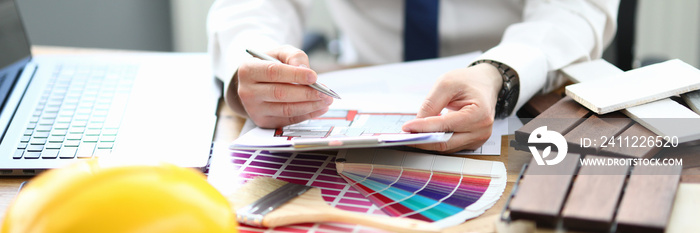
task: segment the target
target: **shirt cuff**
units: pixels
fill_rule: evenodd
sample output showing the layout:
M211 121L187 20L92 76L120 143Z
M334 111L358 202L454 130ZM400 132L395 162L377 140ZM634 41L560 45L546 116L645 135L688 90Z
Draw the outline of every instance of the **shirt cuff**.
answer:
M523 44L511 43L501 44L485 52L476 60L484 59L496 61L504 64L512 68L517 72L520 83L520 89L517 103L513 113L517 112L529 99L541 90L546 83L547 75L547 62L543 52L536 48Z

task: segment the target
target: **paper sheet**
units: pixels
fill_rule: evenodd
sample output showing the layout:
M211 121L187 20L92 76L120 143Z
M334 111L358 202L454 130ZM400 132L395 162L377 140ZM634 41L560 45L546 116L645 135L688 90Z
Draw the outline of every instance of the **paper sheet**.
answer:
M444 58L400 63L345 70L320 74L318 81L332 89L341 96L342 100L334 100L331 109L356 109L368 112L417 112L434 84L441 75L455 69L466 67L482 53L474 52L466 54Z
M402 131L401 126L407 121L415 119L415 113L365 113L354 110L331 110L320 117L277 129L269 129L255 128L243 135L231 145L231 149L264 149L280 151L291 151L350 148L369 147L379 147L414 144L441 142L448 140L451 134L442 132L434 133L410 133Z

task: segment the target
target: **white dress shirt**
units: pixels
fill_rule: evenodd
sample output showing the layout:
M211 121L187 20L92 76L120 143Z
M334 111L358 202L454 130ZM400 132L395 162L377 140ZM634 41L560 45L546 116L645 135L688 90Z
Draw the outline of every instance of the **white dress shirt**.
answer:
M600 58L604 49L614 38L619 0L441 0L439 7L439 56L447 56L476 51L486 51L478 58L498 61L515 69L520 79L520 93L516 110L539 91L547 92L564 81L557 70L570 64ZM217 0L210 10L207 25L209 40L209 52L212 57L215 75L225 82L226 99L230 100L229 86L231 78L241 63L249 57L244 50L248 48L264 51L286 44L301 47L305 21L311 6L311 0ZM366 65L401 62L403 51L404 0L328 0L326 4L340 32L341 52L340 62L346 64L362 64ZM465 68L473 61L465 61Z

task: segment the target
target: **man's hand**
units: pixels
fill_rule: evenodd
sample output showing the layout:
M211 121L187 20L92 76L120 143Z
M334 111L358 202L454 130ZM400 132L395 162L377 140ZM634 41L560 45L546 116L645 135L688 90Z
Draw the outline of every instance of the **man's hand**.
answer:
M451 153L466 149L476 149L485 143L490 136L494 119L497 96L502 84L502 78L497 68L489 64L480 64L468 68L464 68L451 71L441 76L422 105L418 113L417 118L404 124L402 130L409 132L455 132L448 142L414 145L416 148ZM445 114L440 116L440 112L446 107L449 111Z
M332 98L307 86L316 82L317 74L309 68L308 56L302 51L291 46L284 46L266 53L283 62L283 64L252 58L241 65L237 71L238 85L237 92L243 106L251 119L259 126L265 128L277 128L320 116L329 110L329 105L333 102Z

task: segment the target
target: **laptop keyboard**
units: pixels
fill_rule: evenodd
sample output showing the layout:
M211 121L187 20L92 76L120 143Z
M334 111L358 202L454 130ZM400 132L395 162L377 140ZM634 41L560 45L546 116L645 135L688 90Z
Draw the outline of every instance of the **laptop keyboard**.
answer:
M57 68L53 73L39 101L13 156L14 159L65 159L88 158L109 155L112 150L137 71L137 66L87 66L65 65Z

